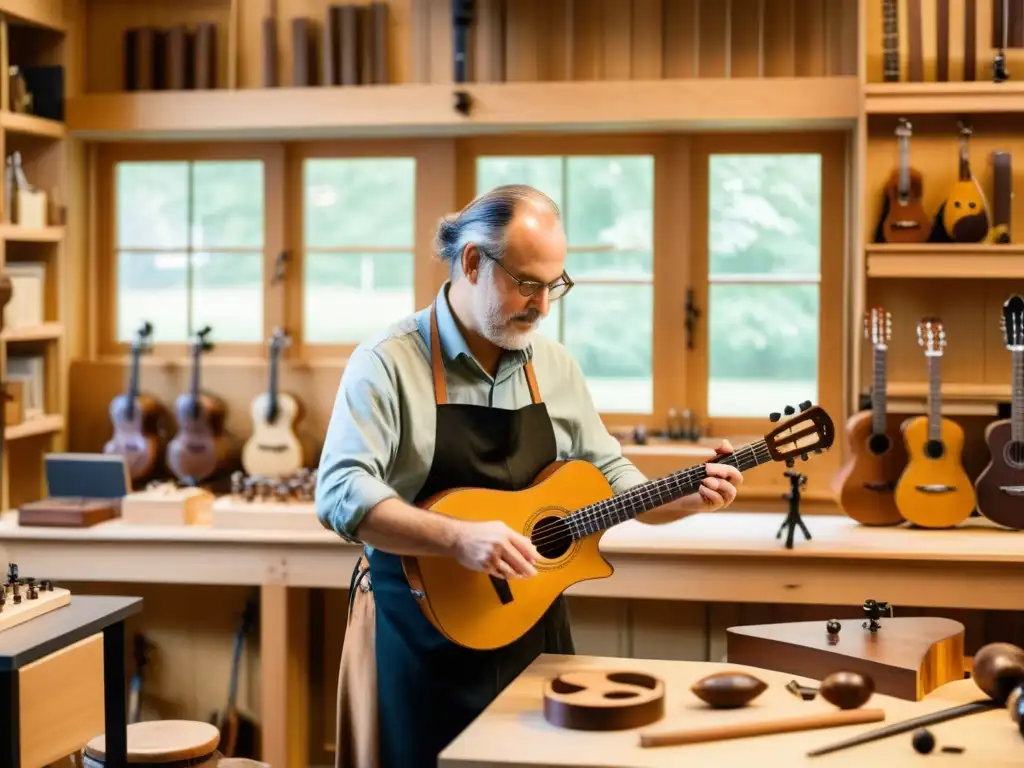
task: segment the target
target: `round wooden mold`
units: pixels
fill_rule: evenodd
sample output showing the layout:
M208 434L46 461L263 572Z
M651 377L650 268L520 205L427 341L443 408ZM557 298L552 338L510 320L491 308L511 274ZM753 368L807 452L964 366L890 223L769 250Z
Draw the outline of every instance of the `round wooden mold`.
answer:
M128 761L130 765L147 764L157 766L164 764L173 764L177 766L202 766L209 762L216 762L218 756L217 749L220 738L220 731L211 724L198 721L163 720L141 722L127 725L127 751ZM103 765L106 757L106 743L104 733L92 738L84 750L85 765Z
M620 730L644 726L659 720L664 714L665 687L663 681L645 673L628 670L583 670L565 673L547 680L544 687L544 717L553 724L568 729L597 731L606 730Z

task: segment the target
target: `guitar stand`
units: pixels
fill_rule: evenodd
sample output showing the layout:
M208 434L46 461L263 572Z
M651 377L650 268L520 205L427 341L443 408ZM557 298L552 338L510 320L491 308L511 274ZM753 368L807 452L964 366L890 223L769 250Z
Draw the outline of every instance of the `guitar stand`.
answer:
M776 538L781 538L783 531L788 529L785 547L792 550L794 544L795 530L798 525L807 541L812 538L808 529L802 520L799 509L800 495L801 488L805 487L807 482L807 476L797 471L788 470L783 474L790 479L791 490L782 496L789 501L789 511L778 532Z

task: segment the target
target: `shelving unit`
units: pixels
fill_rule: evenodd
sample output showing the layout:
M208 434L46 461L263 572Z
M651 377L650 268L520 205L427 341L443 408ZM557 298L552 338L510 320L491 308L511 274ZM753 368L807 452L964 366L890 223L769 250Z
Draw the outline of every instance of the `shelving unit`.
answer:
M867 278L958 279L1001 279L1024 278L1024 245L920 244L906 245L883 244L867 246Z
M5 426L1 508L8 510L46 495L42 461L46 452L63 449L66 442L67 396L67 355L65 347L65 251L66 230L62 208L67 200L67 131L63 122L12 110L9 83L0 90L0 148L5 159L15 150L21 154L23 171L29 183L47 195L47 211L43 226L23 226L11 221L10 201L4 198L0 226L0 265L6 271L21 265L42 266L43 274L41 316L38 323L25 326L7 325L0 335L0 369L7 380L13 358L37 358L42 360L41 412ZM56 0L0 0L0 36L3 40L3 71L12 65L64 65L66 55L64 5Z

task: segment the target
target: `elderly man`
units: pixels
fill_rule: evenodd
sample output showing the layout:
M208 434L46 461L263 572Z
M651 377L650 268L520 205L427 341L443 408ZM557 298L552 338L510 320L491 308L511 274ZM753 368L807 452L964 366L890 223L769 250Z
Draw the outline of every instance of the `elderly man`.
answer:
M377 764L386 768L435 767L438 755L539 653L573 653L573 645L563 597L522 638L499 650L475 651L450 643L423 617L401 568L401 555L452 557L467 568L507 579L530 578L539 555L530 540L500 521L462 522L417 507L424 499L455 486L518 490L530 485L538 473L554 460L583 459L599 468L617 494L647 480L626 458L596 411L579 366L561 344L534 333L538 323L574 285L565 271L566 238L557 206L536 188L515 185L495 188L439 223L436 252L450 266L450 276L432 304L358 347L345 367L325 442L318 478L317 510L320 521L346 539L363 544L365 555L353 576L349 620L339 684L338 766ZM736 468L713 463L697 493L640 516L647 522L661 522L731 504L741 477ZM718 452L733 450L725 441Z

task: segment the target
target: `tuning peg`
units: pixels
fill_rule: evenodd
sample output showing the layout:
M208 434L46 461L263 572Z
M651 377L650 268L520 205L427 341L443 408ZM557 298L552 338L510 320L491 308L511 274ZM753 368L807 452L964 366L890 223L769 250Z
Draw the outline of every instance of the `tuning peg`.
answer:
M811 401L807 400L800 403L799 407L801 412L808 411L811 407Z
M787 416L795 413L795 409L792 405L788 405L784 408L784 412Z
M795 460L791 458L787 458L785 461L785 465L789 468L792 468L795 464Z
M821 454L823 453L823 449L819 448L814 449L814 451L815 454Z
M806 452L800 454L802 460L807 461L808 459L808 453Z
M772 412L769 417L770 421L773 423L779 421L781 418L781 414L777 412Z

